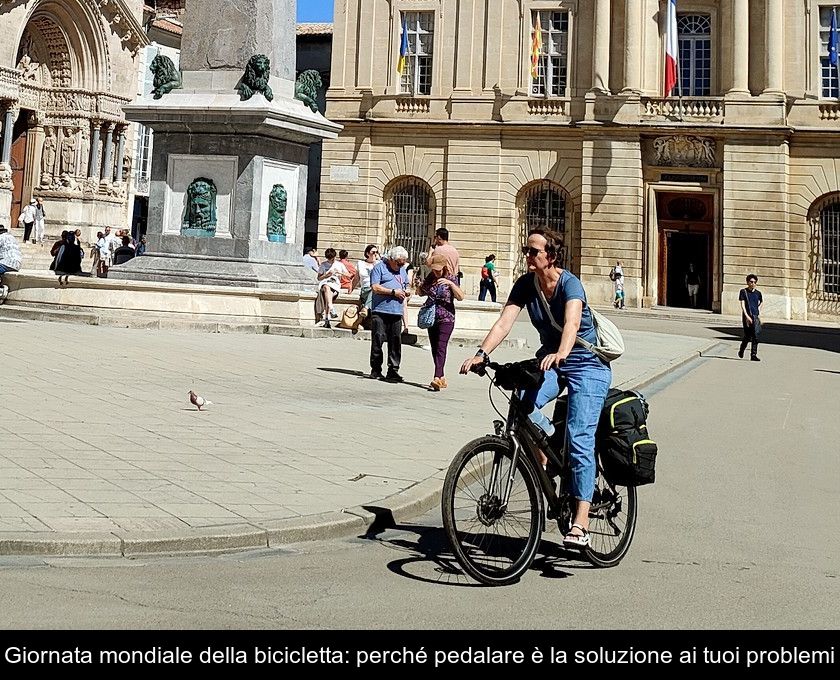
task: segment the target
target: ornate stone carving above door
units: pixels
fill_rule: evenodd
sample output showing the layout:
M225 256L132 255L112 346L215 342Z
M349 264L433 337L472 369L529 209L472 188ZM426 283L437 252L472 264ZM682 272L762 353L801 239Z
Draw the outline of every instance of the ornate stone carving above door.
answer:
M657 166L684 167L696 167L711 168L716 167L716 144L715 139L690 135L673 135L659 137L654 140L653 145L654 156L653 164Z

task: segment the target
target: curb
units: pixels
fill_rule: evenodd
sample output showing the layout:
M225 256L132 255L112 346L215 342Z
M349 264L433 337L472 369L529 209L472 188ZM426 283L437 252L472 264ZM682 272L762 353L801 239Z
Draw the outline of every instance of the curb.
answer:
M161 532L135 533L87 533L83 534L43 532L0 532L0 556L100 556L125 557L214 554L264 548L276 548L284 545L374 534L426 513L439 504L446 470L442 469L430 477L411 486L403 491L367 504L321 514L249 524L223 525L193 530L188 533L172 534ZM700 349L692 351L642 375L618 385L623 389L642 390L667 375L700 359L713 348L725 344L719 340L712 340Z

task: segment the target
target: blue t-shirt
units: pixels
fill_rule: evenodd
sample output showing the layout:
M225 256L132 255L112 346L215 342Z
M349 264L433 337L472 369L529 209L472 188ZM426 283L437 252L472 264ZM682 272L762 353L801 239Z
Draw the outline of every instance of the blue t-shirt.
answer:
M561 341L562 333L556 329L546 315L535 285L535 273L528 273L518 279L511 290L507 303L527 308L532 324L539 331L541 346L537 353L538 357L557 352ZM581 300L583 304L581 323L578 336L593 344L597 344L597 338L590 309L587 304L585 292L581 282L576 276L564 270L551 298L547 299L554 320L562 327L565 321L565 305L570 300ZM595 356L581 345L575 344L570 354L588 357Z
M385 260L381 260L371 271L371 286L379 285L392 290L405 290L408 281L406 266L401 267L399 272L392 271ZM382 295L374 293L372 300L372 312L397 315L403 316L403 302L398 298L388 295Z
M738 300L746 302L745 306L748 312L751 317L756 317L760 315L760 304L762 303L763 299L761 292L757 289L751 292L746 288L741 290Z

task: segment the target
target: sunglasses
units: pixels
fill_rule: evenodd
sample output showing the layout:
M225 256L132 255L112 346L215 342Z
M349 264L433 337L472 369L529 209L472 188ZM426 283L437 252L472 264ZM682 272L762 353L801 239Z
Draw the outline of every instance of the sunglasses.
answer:
M522 250L523 255L530 257L537 257L541 253L545 252L547 251L538 249L532 247L524 246Z

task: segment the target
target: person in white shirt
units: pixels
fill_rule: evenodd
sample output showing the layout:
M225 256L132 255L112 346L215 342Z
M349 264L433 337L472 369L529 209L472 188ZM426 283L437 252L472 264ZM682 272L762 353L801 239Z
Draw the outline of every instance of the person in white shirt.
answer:
M30 240L36 220L36 200L32 199L29 205L23 208L18 221L23 225L24 233L23 243L25 243Z
M610 278L614 283L614 307L620 309L624 309L625 305L624 300L625 299L624 286L623 269L620 261L617 261L615 267L613 267L610 273Z
M96 246L99 251L99 259L97 273L97 277L107 277L108 271L112 263L112 256L110 248L110 244L107 235L111 229L106 227L106 233L98 233L99 237Z
M35 241L39 244L43 242L45 234L45 210L41 198L36 199L35 214Z
M326 328L331 328L330 320L338 317L333 305L341 290L341 276L350 276L346 267L336 259L337 254L335 248L328 248L325 252L325 261L319 266L317 278L319 282L318 295L316 302L316 314L320 312L322 319L317 323Z

